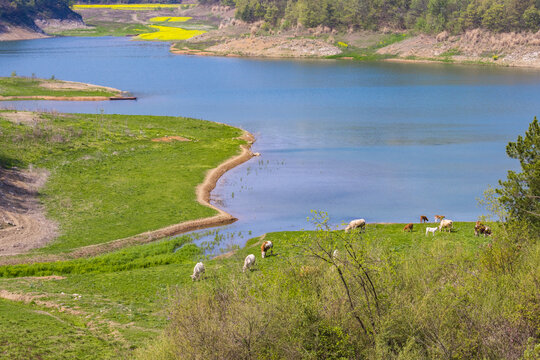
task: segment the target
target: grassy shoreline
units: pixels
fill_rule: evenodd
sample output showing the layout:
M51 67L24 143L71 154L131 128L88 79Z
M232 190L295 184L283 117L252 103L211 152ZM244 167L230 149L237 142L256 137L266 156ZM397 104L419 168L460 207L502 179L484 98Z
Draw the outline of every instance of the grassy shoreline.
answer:
M117 89L101 86L83 83L50 79L43 79L31 77L10 76L12 77L0 77L0 100L65 100L92 101L107 100L112 97L121 97L122 91Z

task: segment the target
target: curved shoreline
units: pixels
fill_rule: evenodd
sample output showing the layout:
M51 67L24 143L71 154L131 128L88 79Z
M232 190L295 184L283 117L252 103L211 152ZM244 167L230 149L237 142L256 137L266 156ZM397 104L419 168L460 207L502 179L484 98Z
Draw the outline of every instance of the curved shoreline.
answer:
M205 176L203 182L196 187L197 200L200 204L216 210L218 214L211 217L190 220L158 229L149 231L143 233L120 239L113 240L105 243L90 245L75 249L67 253L46 255L36 255L29 257L21 257L24 253L8 255L4 257L0 257L0 266L7 265L25 264L43 262L49 262L67 260L85 257L89 257L116 250L132 245L145 244L168 236L172 236L192 231L218 226L230 224L238 220L238 219L209 203L211 191L216 187L218 181L226 172L243 163L248 161L254 156L251 150L251 146L255 139L252 134L244 130L244 132L240 138L246 141L248 144L240 145L241 153L230 158L216 167L208 171Z

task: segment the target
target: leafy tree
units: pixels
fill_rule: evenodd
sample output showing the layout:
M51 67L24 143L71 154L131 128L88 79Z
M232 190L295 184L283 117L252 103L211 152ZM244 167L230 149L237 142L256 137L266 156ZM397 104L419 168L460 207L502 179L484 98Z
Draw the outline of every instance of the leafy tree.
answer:
M535 30L536 29L540 26L540 11L533 5L532 5L528 8L527 8L523 14L523 21L527 29Z
M506 30L506 24L504 23L505 15L505 5L497 3L493 3L493 5L486 11L482 20L482 25L489 30L496 32L501 32Z
M499 201L508 212L509 216L509 220L520 222L528 227L532 234L540 235L540 126L536 117L535 117L524 137L518 136L517 141L508 143L506 150L507 154L510 158L520 160L521 172L508 171L507 181L499 181L501 188L495 190L499 196Z

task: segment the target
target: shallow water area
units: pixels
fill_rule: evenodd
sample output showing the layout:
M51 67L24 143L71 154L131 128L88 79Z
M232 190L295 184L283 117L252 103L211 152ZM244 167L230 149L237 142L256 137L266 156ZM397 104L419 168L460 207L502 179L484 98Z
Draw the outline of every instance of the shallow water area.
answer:
M0 76L9 76L13 70L18 74L93 83L129 91L139 98L136 102L59 102L43 101L1 102L1 108L71 112L167 115L195 117L225 123L247 129L258 138L252 149L262 155L226 173L212 194L212 202L241 220L221 231L230 242L242 245L247 238L271 231L311 228L306 219L312 209L328 211L334 225L360 217L370 222L418 222L421 215L443 214L456 221L473 221L483 212L475 201L489 185L495 186L508 169L517 169L518 163L505 155L505 144L524 132L535 115L540 115L540 70L436 64L362 63L320 60L275 60L201 57L169 54L167 43L131 41L125 38L52 38L0 43Z

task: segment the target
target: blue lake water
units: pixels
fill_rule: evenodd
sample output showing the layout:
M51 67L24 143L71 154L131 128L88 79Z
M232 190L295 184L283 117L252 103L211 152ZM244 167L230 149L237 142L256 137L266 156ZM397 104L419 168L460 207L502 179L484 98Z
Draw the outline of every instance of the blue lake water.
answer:
M524 132L535 115L540 115L540 70L434 64L360 63L341 61L295 61L184 56L169 54L167 43L137 42L122 38L54 38L0 43L0 76L9 76L13 70L19 75L48 77L106 85L129 91L140 99L136 102L3 102L0 107L75 112L188 116L221 122L244 128L258 137L252 150L263 154L227 173L212 194L215 203L241 220L224 230L235 235L233 242L242 243L250 230L254 236L269 231L309 228L306 218L311 209L328 211L334 224L362 216L369 222L417 222L420 215L443 214L454 220L474 220L483 212L475 201L489 185L494 185L518 164L505 156L505 144Z

